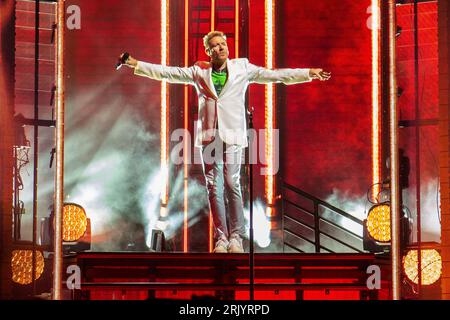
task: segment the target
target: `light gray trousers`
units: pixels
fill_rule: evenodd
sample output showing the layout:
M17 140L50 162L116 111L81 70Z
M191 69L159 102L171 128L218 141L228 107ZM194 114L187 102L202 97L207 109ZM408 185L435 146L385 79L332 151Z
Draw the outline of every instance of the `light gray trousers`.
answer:
M201 149L202 163L203 170L205 177L210 207L214 225L214 237L216 241L220 239L229 239L233 237L238 236L242 238L245 234L245 224L242 198L240 180L240 170L242 162L243 150L242 146L225 144L218 136L214 141ZM226 208L226 202L228 206L228 215Z

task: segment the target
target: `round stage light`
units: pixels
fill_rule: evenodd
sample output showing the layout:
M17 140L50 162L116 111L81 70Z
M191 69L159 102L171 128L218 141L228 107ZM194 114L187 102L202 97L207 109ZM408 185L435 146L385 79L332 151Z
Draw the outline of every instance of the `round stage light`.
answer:
M390 206L387 204L380 204L371 208L369 211L366 224L369 235L375 240L381 242L389 242L391 239L390 218L391 220L390 211Z
M79 205L72 203L66 203L63 208L63 240L67 242L71 242L79 240L85 233L87 226L87 216L85 210Z
M13 250L12 253L11 268L12 266L12 278L13 282L23 285L27 285L32 283L32 250ZM36 251L35 279L35 280L39 279L42 274L44 270L44 258L42 252Z
M421 267L422 271L421 273L422 281L421 281L423 285L430 285L438 281L441 275L442 269L442 259L438 251L434 249L421 249ZM409 250L403 258L403 269L405 274L410 281L418 285L418 250L414 249L415 250Z

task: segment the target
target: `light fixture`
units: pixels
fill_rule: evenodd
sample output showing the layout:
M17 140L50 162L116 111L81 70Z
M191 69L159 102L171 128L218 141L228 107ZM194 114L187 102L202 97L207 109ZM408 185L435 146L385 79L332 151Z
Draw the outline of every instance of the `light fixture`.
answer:
M160 252L164 251L165 247L165 239L164 234L162 230L154 229L152 230L151 239L151 251L156 252Z
M71 203L66 203L63 207L63 241L70 242L76 241L82 238L86 231L88 222L87 216L84 208L77 204Z
M376 204L369 210L367 218L363 222L363 249L370 252L386 252L390 251L391 241L391 222L390 203L388 202ZM401 251L410 243L410 238L412 230L412 220L406 207L403 207L403 214L400 219L400 227Z
M369 236L376 241L383 243L389 242L391 239L390 216L390 206L387 204L379 204L372 207L369 211L366 222L366 226L368 231Z
M12 269L12 281L21 285L27 285L32 283L33 257L33 250L13 250L12 253L11 265ZM35 251L35 275L34 279L37 280L40 278L44 270L44 257L42 251Z
M371 57L372 71L371 69L372 91L371 95L372 101L372 122L371 137L372 159L372 185L374 194L379 194L379 185L377 182L381 180L381 170L380 166L381 152L381 117L382 113L381 104L381 58L380 41L381 37L380 22L380 0L371 0L371 5L370 10L372 15L370 28L371 30Z
M440 253L436 249L430 248L420 249L421 253L421 284L426 286L427 285L431 285L435 283L440 279L442 271L442 259ZM418 265L418 248L408 249L406 253L403 257L403 271L409 281L415 284L418 284L418 279L419 275L418 270L419 266Z
M75 203L65 203L63 207L62 233L63 249L66 252L76 252L90 250L91 246L91 225L90 220L87 216L85 209L82 206ZM49 247L49 251L53 251L54 221L54 217L53 206L49 206L51 211L50 216L42 219L41 224L41 245L44 246Z

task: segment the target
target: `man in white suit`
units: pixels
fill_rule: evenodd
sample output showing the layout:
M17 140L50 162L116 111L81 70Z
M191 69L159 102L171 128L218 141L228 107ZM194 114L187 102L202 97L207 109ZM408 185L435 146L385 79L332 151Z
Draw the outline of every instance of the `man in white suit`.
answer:
M203 168L214 225L215 248L214 253L243 253L242 239L245 232L245 226L240 181L240 172L243 149L248 146L247 139L245 100L245 93L249 83L276 83L293 84L311 81L315 79L323 81L328 80L331 74L320 69L282 69L270 70L250 64L247 58L228 59L229 53L225 35L219 31L212 31L204 37L205 52L210 58L210 62L197 62L193 67L172 67L138 61L130 56L126 61L126 65L133 68L136 75L144 76L157 80L166 80L170 83L180 83L194 85L198 94L198 118L195 146L201 148ZM226 214L224 187L227 187L227 195L229 215Z

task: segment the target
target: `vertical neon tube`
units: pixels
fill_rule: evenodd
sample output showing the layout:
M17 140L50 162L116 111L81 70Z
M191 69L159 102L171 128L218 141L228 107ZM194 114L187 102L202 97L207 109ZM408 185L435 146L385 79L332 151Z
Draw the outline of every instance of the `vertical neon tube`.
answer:
M240 20L239 11L239 0L235 0L235 58L239 58L239 40L240 42L239 35L239 18Z
M265 177L265 195L267 207L266 215L269 217L273 215L272 206L274 203L274 187L273 164L273 140L274 118L274 84L266 84L265 89L265 153L267 165L267 173ZM274 0L265 0L265 60L266 68L270 69L274 68Z
M389 115L391 120L389 127L390 137L389 141L390 151L390 174L391 186L390 190L391 222L391 276L392 282L391 291L393 300L401 300L401 288L402 284L401 277L400 222L400 204L399 202L401 189L399 187L399 163L398 140L398 118L396 64L396 48L395 44L396 40L396 0L388 0L388 17L389 25L388 29L389 45Z
M214 228L213 224L212 213L210 209L209 218L209 253L213 251L214 242L213 244L214 238ZM215 0L211 0L210 17L210 30L213 31L215 30L215 9L216 5Z
M211 7L210 16L211 22L210 20L211 26L211 31L214 31L215 29L215 0L211 0Z
M380 190L380 185L376 184L381 181L380 172L380 124L381 118L380 95L380 73L379 69L380 51L380 15L379 0L372 0L371 7L372 19L371 23L372 39L372 182L374 186L372 190L375 198Z
M62 300L62 282L63 260L62 235L63 210L64 194L64 126L65 102L64 97L65 93L64 62L64 55L65 39L64 35L65 17L65 0L59 0L57 4L56 54L56 79L57 83L56 100L56 126L55 131L56 153L55 191L54 193L55 213L54 248L53 271L53 277L52 281L53 287L52 300Z
M161 154L160 165L162 180L161 200L160 213L160 218L165 218L168 214L167 210L168 194L169 192L168 187L168 180L169 176L168 172L169 168L169 161L168 156L169 152L168 133L168 115L169 109L168 104L169 100L168 93L168 84L164 79L161 84L161 100L160 113L161 120L160 143ZM161 0L161 65L167 65L168 61L168 54L167 37L169 33L168 0Z
M188 253L188 152L189 144L187 140L188 139L184 139L184 162L183 166L184 172L184 198L183 205L184 203L183 240L183 251ZM185 67L188 67L188 55L189 33L189 0L185 0L185 10L184 41L184 63ZM184 129L187 134L189 127L189 118L188 95L189 93L187 84L184 87Z

